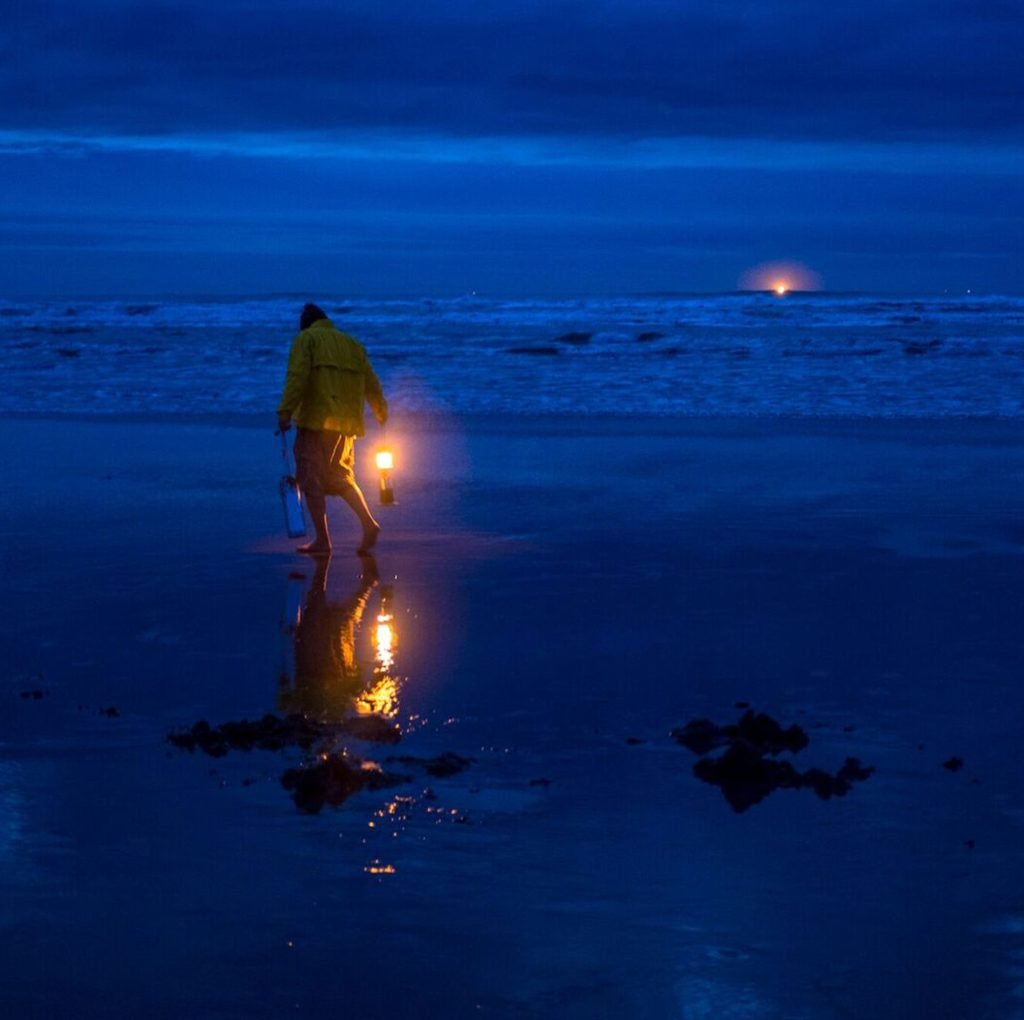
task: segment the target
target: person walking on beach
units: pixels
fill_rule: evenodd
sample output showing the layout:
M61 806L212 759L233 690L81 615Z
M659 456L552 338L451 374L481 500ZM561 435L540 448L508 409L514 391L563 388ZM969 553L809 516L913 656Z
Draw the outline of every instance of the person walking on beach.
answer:
M286 432L294 420L298 430L294 446L298 482L306 499L316 534L315 541L297 550L314 556L330 556L332 548L326 517L326 495L339 495L358 518L362 529L360 553L374 546L380 530L354 477L355 439L365 434L363 412L364 403L368 403L378 423L384 426L389 410L379 381L361 343L337 329L318 305L306 304L300 315L300 331L292 343L283 393L277 412L279 429Z

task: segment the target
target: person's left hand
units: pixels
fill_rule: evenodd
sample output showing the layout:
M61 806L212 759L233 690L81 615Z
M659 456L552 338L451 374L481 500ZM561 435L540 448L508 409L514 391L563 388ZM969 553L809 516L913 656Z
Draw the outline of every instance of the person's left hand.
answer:
M282 413L283 414L278 414L278 431L282 433L286 432L290 429L291 421L290 415Z

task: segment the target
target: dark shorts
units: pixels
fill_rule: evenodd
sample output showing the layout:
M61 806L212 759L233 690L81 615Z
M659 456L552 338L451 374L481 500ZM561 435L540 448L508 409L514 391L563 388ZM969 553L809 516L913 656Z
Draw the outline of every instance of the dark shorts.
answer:
M312 430L298 428L294 448L298 484L305 491L319 491L326 495L338 495L354 483L354 453L355 437L343 435L337 432Z

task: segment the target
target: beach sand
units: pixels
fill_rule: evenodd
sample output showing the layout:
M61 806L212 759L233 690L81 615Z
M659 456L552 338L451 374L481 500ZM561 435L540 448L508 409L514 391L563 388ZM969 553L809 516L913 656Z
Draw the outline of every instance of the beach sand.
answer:
M3 662L0 686L0 916L5 1014L14 1017L278 1017L341 1009L347 1017L771 1018L1010 1017L1019 1007L1024 932L1020 597L1024 587L1024 426L1002 422L868 422L461 420L398 433L397 507L383 510L376 584L354 553L356 526L332 509L336 547L322 601L309 599L315 565L290 551L278 497L279 451L271 432L238 425L14 419L2 423ZM404 736L396 747L348 740L351 752L412 779L311 814L298 810L280 779L306 757L301 749L233 751L216 758L170 745L168 733L313 705L308 642L333 642L351 684L316 710L343 711L367 691L395 711ZM839 799L783 788L741 813L692 771L696 758L669 735L693 717L735 723L741 702L802 727L811 741L792 764L835 772L849 756L877 770ZM473 762L444 778L388 756L432 757L448 751ZM392 663L375 643L380 612L393 613Z

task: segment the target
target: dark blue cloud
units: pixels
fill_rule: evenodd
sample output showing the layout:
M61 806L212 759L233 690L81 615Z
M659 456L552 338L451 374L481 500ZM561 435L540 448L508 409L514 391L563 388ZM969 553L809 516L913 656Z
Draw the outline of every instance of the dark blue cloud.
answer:
M456 293L474 289L512 293L731 289L745 267L781 256L807 262L838 289L1019 291L1024 204L1019 168L1024 136L1024 24L1015 1L867 0L859 4L760 0L480 0L391 3L327 0L39 0L14 4L0 25L0 293L305 290Z
M830 139L1021 138L1024 22L1015 3L870 0L857 4L725 2L506 2L394 4L283 2L155 3L142 0L44 0L19 5L9 14L0 46L0 126L142 133L311 130L329 132L375 129L418 133L622 137L711 135Z

